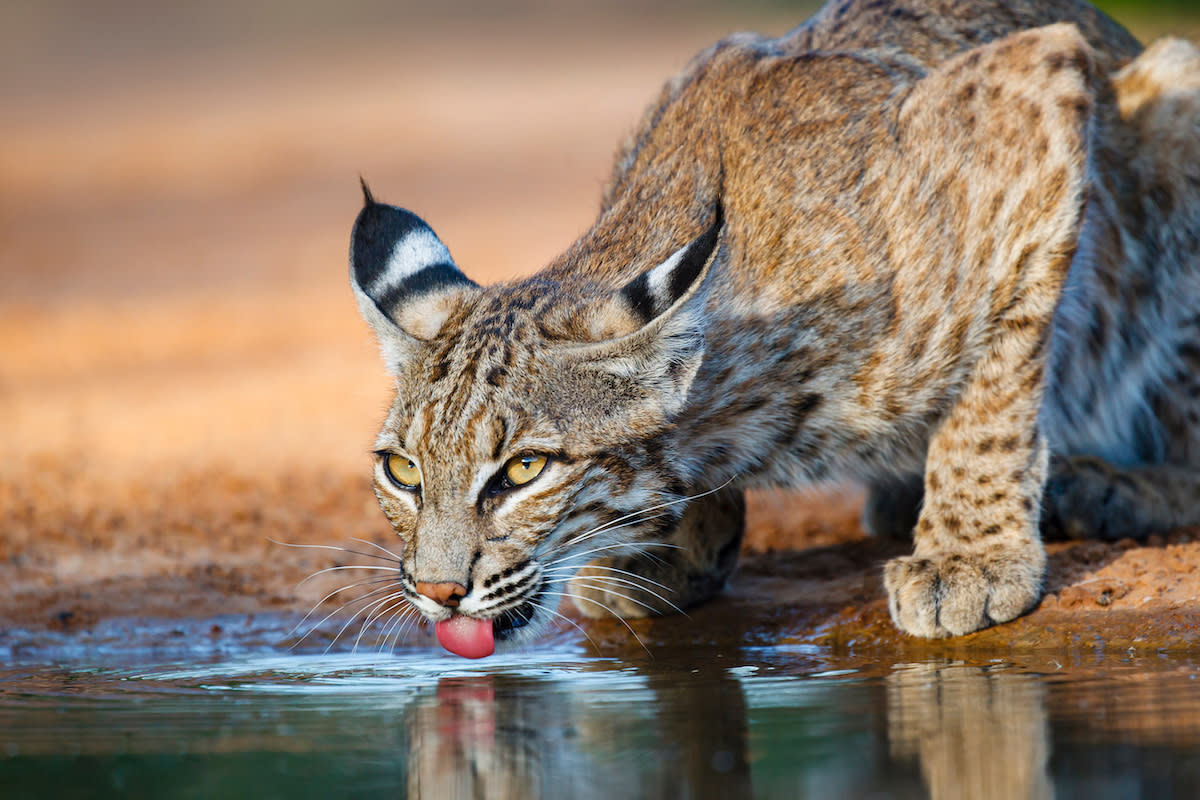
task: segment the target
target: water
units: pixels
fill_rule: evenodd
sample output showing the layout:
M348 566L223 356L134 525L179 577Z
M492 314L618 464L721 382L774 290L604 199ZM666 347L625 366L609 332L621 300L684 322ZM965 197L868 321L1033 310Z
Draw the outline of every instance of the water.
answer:
M640 797L893 798L1163 798L1200 796L1200 665L1185 657L1095 657L1066 664L1047 655L1022 665L1009 661L866 664L841 660L807 647L755 647L714 654L691 646L634 659L599 658L580 646L554 642L520 655L468 662L421 648L390 656L297 654L263 646L164 658L164 652L62 646L9 655L0 671L0 797L308 798L359 797L635 798Z

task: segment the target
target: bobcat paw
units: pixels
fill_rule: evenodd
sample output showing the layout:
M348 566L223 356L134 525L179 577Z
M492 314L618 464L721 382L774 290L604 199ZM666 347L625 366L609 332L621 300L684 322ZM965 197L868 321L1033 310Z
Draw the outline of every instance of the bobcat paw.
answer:
M571 583L570 590L573 604L580 614L591 619L611 619L615 617L626 619L632 619L650 616L655 613L640 605L606 590L595 588L591 585L583 584L576 580Z
M885 567L885 585L888 593L891 616L896 625L907 633L926 638L942 638L964 634L1013 619L1032 608L1040 598L1046 557L1039 543L1024 547L1005 547L983 553L953 553L903 557L891 560Z

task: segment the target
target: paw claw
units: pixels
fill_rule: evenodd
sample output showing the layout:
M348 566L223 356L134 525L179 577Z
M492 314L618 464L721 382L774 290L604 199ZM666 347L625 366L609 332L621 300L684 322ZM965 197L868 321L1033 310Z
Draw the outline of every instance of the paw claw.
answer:
M885 585L888 591L890 612L895 624L907 633L924 638L942 638L961 635L1010 620L1031 609L1040 597L1045 558L1039 545L1023 548L1007 548L981 554L950 553L924 557L909 556L894 559L885 566Z

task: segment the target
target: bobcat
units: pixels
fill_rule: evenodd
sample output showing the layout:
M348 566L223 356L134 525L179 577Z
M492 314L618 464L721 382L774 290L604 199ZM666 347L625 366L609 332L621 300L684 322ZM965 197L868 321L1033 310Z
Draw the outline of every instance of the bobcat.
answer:
M1081 0L835 0L783 38L736 34L706 50L668 84L620 150L595 224L540 274L484 288L465 277L430 227L414 214L366 196L350 244L352 288L395 379L396 395L378 438L374 487L384 512L403 541L399 588L454 653L485 656L500 641L526 641L553 618L566 595L586 614L636 616L686 608L718 593L735 564L743 528L743 486L796 486L848 476L872 486L864 521L875 533L913 532L915 552L884 567L890 612L899 629L920 637L950 637L1016 618L1039 601L1046 561L1040 527L1073 536L1142 534L1200 520L1200 178L1200 51L1182 40L1163 40L1146 50L1120 26Z

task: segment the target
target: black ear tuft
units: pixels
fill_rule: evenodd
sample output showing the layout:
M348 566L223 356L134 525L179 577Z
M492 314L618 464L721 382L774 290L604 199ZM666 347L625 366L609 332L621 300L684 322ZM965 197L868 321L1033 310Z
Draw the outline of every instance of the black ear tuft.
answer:
M376 202L364 177L360 173L360 183L364 198L364 206L370 206L376 204Z
M622 288L621 294L631 311L645 323L657 318L684 296L702 274L717 248L723 223L723 206L718 202L711 227L683 248L677 251L661 264L643 273Z
M387 317L394 319L400 306L423 295L464 286L476 286L455 265L447 248L425 222L407 210L376 202L364 181L363 186L366 204L360 212L353 228L350 259L352 279L357 289Z

